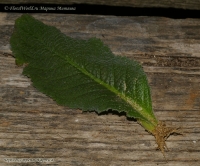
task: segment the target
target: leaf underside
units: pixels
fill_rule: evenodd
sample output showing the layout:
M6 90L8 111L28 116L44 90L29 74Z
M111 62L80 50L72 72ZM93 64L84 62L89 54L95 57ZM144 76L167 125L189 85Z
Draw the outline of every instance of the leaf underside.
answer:
M67 36L54 27L46 25L29 15L25 14L16 20L14 31L10 40L12 50L18 65L27 64L23 71L23 74L31 78L34 87L54 99L58 104L70 107L71 108L79 108L85 111L92 111L94 110L99 113L111 109L120 112L126 112L127 117L133 117L137 119L141 122L150 123L155 125L157 122L152 110L150 91L146 76L142 68L137 62L124 57L114 55L110 50L100 39L94 38L87 40L74 39Z

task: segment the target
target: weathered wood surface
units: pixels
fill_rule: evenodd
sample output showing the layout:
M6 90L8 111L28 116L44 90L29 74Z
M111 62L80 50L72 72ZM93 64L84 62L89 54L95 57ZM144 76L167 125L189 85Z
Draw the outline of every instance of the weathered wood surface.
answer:
M129 0L123 1L109 0L111 1L103 0L60 0L56 0L58 1L52 0L17 0L19 1L13 0L1 0L0 2L4 4L29 4L33 3L42 4L66 4L70 5L71 4L82 4L99 5L118 6L137 7L141 8L148 7L154 7L173 8L179 8L186 9L199 10L200 8L200 0L175 0L171 1L167 0L159 0L161 1L153 0Z
M148 78L151 87L153 106L156 116L161 120L165 121L169 125L182 127L184 135L171 136L167 142L168 147L170 151L166 153L167 163L160 151L156 151L155 139L139 125L134 120L128 119L123 115L118 115L112 112L104 115L97 115L95 112L91 113L82 113L81 110L73 110L66 107L59 106L52 100L32 87L30 80L26 77L22 75L22 68L15 65L15 59L11 56L11 52L9 48L9 39L13 30L14 20L22 14L0 13L0 117L0 154L1 166L10 165L3 160L6 158L53 158L55 161L47 164L52 165L75 166L127 166L132 165L153 166L157 165L172 166L199 166L200 160L200 43L200 19L191 19L175 20L166 18L98 16L78 15L38 14L33 14L33 16L47 24L55 26L67 35L73 37L87 39L95 36L103 40L112 50L116 54L138 60L143 66ZM30 165L42 165L42 163L30 163ZM22 165L22 163L12 163L15 165Z

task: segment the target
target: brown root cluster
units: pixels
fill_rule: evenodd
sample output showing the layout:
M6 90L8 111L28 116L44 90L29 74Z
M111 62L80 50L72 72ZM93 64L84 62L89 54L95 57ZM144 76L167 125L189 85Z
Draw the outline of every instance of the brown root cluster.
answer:
M181 134L180 130L178 129L180 128L167 127L165 123L163 122L159 122L157 126L152 132L152 133L154 136L156 140L157 145L158 145L157 149L161 150L162 154L163 152L164 158L165 156L164 154L165 150L168 150L166 143L167 138L171 135L174 134Z

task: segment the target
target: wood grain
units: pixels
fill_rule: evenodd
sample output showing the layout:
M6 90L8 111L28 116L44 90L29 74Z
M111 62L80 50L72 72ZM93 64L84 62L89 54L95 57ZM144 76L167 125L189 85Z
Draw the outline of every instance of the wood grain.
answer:
M68 36L85 39L92 37L96 37L102 39L104 43L108 45L114 53L122 56L126 56L131 59L135 59L141 63L146 73L151 87L153 106L156 116L161 120L165 121L169 125L182 127L183 135L172 136L168 139L167 144L170 151L166 153L167 162L160 152L156 151L156 147L154 138L132 119L128 119L122 114L118 114L112 111L101 115L91 112L84 113L80 110L74 110L66 107L58 106L54 101L38 91L31 84L30 79L22 75L22 67L15 66L15 60L12 55L9 45L9 39L12 33L14 26L14 20L22 14L0 13L0 126L0 158L2 166L9 165L3 160L6 158L54 158L53 162L47 164L52 165L75 166L117 166L132 165L153 166L157 165L174 166L198 166L200 161L200 59L200 19L183 19L175 20L166 18L146 17L126 17L104 16L74 15L50 14L31 14L36 18L49 25L55 26ZM30 165L44 165L41 163L30 163ZM13 163L16 165L22 165L22 163Z
M41 0L17 0L19 1L13 0L1 0L1 3L6 4L64 4L68 5L75 4L73 5L80 4L99 5L117 6L136 7L142 8L149 7L155 7L160 8L158 7L167 8L179 8L186 9L199 10L200 8L200 1L198 0L172 0L174 1L162 0L159 1L155 0L126 0L122 1L110 0L111 1L103 0L66 0Z

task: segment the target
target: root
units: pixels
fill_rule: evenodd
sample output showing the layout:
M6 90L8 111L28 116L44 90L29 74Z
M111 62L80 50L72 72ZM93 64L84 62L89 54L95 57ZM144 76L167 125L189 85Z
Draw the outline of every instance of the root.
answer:
M157 126L152 132L152 133L154 136L156 140L157 145L158 145L157 149L159 149L162 153L165 158L165 153L164 155L165 150L168 150L167 146L165 142L169 136L176 133L177 134L183 134L180 132L180 128L167 127L165 123L163 122L159 122Z

